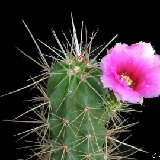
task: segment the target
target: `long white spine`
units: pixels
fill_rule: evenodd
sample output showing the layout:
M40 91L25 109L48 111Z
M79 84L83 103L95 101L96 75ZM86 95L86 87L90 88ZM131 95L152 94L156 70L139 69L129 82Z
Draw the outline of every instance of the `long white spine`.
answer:
M75 27L73 20L73 18L71 14L72 19L72 23L73 35L74 44L75 48L75 52L78 57L82 55L81 54L78 41Z

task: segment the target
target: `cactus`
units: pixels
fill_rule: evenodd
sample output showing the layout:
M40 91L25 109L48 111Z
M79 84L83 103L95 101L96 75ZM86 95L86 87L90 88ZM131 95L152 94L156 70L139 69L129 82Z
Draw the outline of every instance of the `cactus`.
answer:
M134 124L124 126L117 116L120 111L127 111L131 109L126 107L128 105L118 101L112 92L104 88L100 80L101 72L97 58L108 45L108 44L114 40L116 36L107 44L103 46L101 50L95 57L91 56L93 51L99 49L97 48L93 50L91 45L96 32L92 37L90 42L85 44L82 48L82 32L81 35L81 41L79 44L74 24L72 17L72 26L73 30L72 37L72 44L70 44L67 38L64 34L70 49L63 49L65 48L60 42L55 32L53 30L53 34L61 50L50 47L43 42L39 40L38 41L56 54L56 57L52 56L53 61L51 66L49 66L37 43L26 24L24 23L38 49L41 60L40 62L36 61L19 49L25 55L43 68L43 77L38 80L32 77L33 83L21 89L24 89L32 86L36 86L41 91L42 97L37 97L32 100L36 100L38 105L17 117L14 121L28 113L33 111L41 120L41 125L23 133L25 135L20 138L21 139L31 133L36 133L38 136L37 142L40 147L34 149L35 154L29 158L37 156L38 159L49 160L98 160L119 159L123 157L125 158L140 149L126 144L117 140L117 131L121 132ZM123 145L130 149L129 153L122 154L117 148ZM20 89L9 93L10 94L22 90ZM45 80L46 85L42 84Z

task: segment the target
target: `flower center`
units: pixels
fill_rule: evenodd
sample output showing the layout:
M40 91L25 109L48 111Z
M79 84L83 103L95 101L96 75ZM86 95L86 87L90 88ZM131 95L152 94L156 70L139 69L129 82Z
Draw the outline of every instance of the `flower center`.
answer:
M126 74L122 73L121 76L121 82L124 78L125 80L127 85L130 86L134 83L133 82L132 79L128 76Z

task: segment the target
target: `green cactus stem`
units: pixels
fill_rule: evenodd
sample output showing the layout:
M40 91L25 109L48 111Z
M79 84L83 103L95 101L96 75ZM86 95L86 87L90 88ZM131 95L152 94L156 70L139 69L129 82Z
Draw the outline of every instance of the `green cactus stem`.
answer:
M96 66L96 62L88 66L85 59L80 60L77 58L73 57L64 61L60 61L53 65L51 69L50 76L48 83L47 90L47 94L49 98L51 103L51 107L49 115L49 119L50 131L52 135L51 139L54 150L53 157L57 160L63 157L65 160L70 159L93 159L100 160L104 158L103 146L105 142L105 135L106 131L105 126L106 121L107 123L108 115L106 111L105 113L104 100L106 94L106 90L102 86L99 78L101 73L99 69Z
M58 61L52 65L50 73L50 77L48 81L47 90L47 94L50 100L51 106L49 113L49 117L48 122L50 127L51 139L51 143L54 149L53 158L56 160L64 159L65 160L73 159L77 160L86 159L93 159L100 160L104 159L105 155L105 144L106 130L105 126L109 118L109 111L106 107L108 103L106 100L107 90L103 88L100 80L101 72L97 64L96 60L90 59L88 51L90 46L88 44L81 50L80 50L73 21L72 20L73 31L73 35L75 47L73 52L65 54L66 59Z

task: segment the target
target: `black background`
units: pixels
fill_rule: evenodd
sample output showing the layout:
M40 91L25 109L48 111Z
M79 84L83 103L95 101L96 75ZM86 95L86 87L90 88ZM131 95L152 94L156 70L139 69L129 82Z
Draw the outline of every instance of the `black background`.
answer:
M34 58L38 56L36 49L31 39L22 22L22 18L25 21L35 37L40 39L50 45L56 45L51 32L52 28L58 33L60 38L62 37L61 31L69 33L69 29L71 29L71 12L72 12L77 30L80 31L81 21L84 21L88 29L90 35L93 30L96 31L99 27L99 31L94 43L96 46L107 42L117 34L119 35L116 41L131 44L141 41L150 42L158 53L160 52L160 38L159 11L155 4L151 4L146 2L142 4L135 2L126 3L128 2L119 3L112 1L112 3L107 2L103 3L99 1L95 2L88 2L76 1L72 2L51 2L47 1L34 3L22 1L24 2L15 3L7 2L1 6L1 18L0 20L1 24L0 37L1 41L0 56L0 71L1 75L0 92L1 95L8 92L16 89L22 87L27 84L26 80L32 76L37 75L40 70L38 66L17 51L16 47L18 47L25 51L27 54ZM133 127L132 136L129 142L134 145L141 147L150 152L149 154L140 153L135 155L138 160L151 160L153 155L156 153L156 160L160 154L160 133L159 129L160 115L160 102L159 98L155 98L151 99L145 99L143 107L139 105L134 106L143 111L142 113L133 113L130 117L131 121L139 121L139 124ZM1 121L0 124L0 151L1 159L8 160L8 159L13 160L20 158L20 155L27 154L27 152L16 150L17 144L15 135L21 128L22 130L28 127L24 124L17 124L9 122L5 122ZM0 99L0 116L1 120L6 119L12 119L25 111L29 103L24 101L35 95L36 91L24 90L23 91L4 97ZM116 42L113 42L108 48L114 46Z

